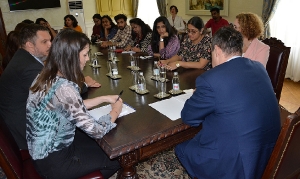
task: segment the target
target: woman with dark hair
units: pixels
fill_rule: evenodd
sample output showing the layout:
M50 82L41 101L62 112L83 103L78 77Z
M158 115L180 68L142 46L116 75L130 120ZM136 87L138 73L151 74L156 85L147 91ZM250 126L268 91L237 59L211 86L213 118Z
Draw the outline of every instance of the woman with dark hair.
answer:
M2 62L2 69L4 70L14 55L17 50L18 50L20 46L19 39L19 32L17 31L12 31L7 35L6 48L6 52Z
M82 100L80 93L84 78L82 71L89 58L90 39L84 34L70 29L66 29L61 31L53 41L44 68L34 81L30 89L26 107L27 125L26 132L26 136L29 152L33 160L34 165L39 174L44 178L53 178L57 179L61 178L78 178L97 170L101 171L105 178L108 178L120 168L119 163L115 160L110 160L104 152L93 139L100 139L116 125L115 121L121 112L122 106L122 99L118 99L118 95L102 96L96 97L92 99ZM110 103L112 109L109 113L96 119L89 114L88 109L104 102ZM82 140L82 136L78 137L77 132L80 129L88 135L86 140Z
M180 44L177 34L176 29L173 28L170 24L166 17L162 16L159 16L154 22L151 43L148 47L148 54L161 59L166 59L170 58L176 54L177 54L178 50L179 50Z
M116 25L108 15L104 15L103 17L102 15L102 27L101 40L106 41L108 41L112 39L116 34L118 30L117 26Z
M51 42L57 34L53 28L51 28L50 24L43 18L37 18L35 22L35 24L38 24L43 26L47 28L48 28L49 31L51 36Z
M185 29L185 25L183 20L182 17L178 16L177 17L178 9L176 6L172 5L171 7L170 5L170 12L171 16L167 18L169 19L168 20L171 25L172 26L178 30L179 32L179 30L183 30Z
M190 19L187 24L187 31L188 37L181 43L179 52L173 57L163 61L160 61L159 64L167 65L168 70L173 70L179 67L188 68L195 68L207 70L211 68L211 39L209 35L205 32L204 28L204 24L201 18L195 16Z
M131 50L135 52L147 52L148 47L151 41L152 35L152 31L150 27L146 24L139 18L134 18L129 21L131 26L134 33L133 37L132 35L133 42L126 47L125 49L126 51Z
M69 14L70 15L66 15L64 18L64 28L70 28L76 31L83 33L82 28L78 25L78 21L76 19L73 15Z
M101 19L101 15L99 14L94 14L93 16L93 20L95 25L93 26L93 30L91 38L92 40L92 42L97 40L100 39L101 34L102 32Z

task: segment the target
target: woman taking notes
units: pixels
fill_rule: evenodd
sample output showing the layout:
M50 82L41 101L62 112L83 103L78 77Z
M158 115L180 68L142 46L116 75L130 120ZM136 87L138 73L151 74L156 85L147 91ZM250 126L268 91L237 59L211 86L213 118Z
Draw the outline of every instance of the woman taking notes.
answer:
M78 178L99 169L106 179L119 169L119 163L116 161L111 161L98 145L93 141L89 143L89 138L86 140L81 140L76 137L75 132L79 128L92 138L96 139L100 139L108 132L116 126L115 121L120 113L122 106L122 99L117 99L118 95L106 96L100 96L92 99L82 100L80 92L84 79L82 72L81 72L89 58L88 54L90 45L90 40L85 34L77 32L71 29L65 29L59 33L53 41L44 68L34 81L30 89L26 107L27 123L26 136L29 152L33 160L35 168L43 178ZM110 103L112 107L110 113L95 120L86 110L104 102Z

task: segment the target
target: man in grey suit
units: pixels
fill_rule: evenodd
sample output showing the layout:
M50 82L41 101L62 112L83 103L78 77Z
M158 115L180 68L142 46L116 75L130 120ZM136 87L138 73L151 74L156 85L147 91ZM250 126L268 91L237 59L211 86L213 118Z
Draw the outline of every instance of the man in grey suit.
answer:
M15 54L6 68L0 78L0 114L2 118L6 123L8 127L16 141L20 149L27 149L27 145L25 136L26 110L26 103L29 91L31 84L37 75L43 67L43 62L48 54L51 44L51 37L49 33L48 29L40 25L34 24L24 26L20 32L19 38L21 46L19 50Z

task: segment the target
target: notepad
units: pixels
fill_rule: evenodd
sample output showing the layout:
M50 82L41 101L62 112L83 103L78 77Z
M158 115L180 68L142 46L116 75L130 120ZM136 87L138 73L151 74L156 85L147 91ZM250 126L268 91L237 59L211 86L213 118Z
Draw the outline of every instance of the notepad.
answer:
M124 51L121 53L130 53L128 54L132 53L133 54L137 52L131 51Z
M150 106L164 115L169 118L173 121L178 119L181 118L181 110L182 110L186 100L190 98L191 97L193 93L192 92L188 92L188 93L176 96L169 99L167 99L153 103L149 104L149 106Z
M100 118L100 117L110 113L110 112L112 109L111 105L109 103L108 105L102 106L98 108L93 109L89 111L90 115L96 119ZM123 103L122 110L119 116L118 117L118 118L129 114L135 112L136 110L127 104L125 103Z

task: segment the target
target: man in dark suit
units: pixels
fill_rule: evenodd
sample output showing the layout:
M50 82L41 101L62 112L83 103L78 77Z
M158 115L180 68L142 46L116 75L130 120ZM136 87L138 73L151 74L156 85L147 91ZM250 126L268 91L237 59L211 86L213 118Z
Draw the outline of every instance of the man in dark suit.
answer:
M175 151L178 158L192 178L210 178L214 179L227 178L250 179L261 178L280 131L280 117L278 105L269 77L264 67L258 62L241 57L243 41L241 34L235 30L229 27L223 27L217 31L212 40L212 61L214 68L199 76L196 81L196 89L191 98L187 100L181 113L181 117L184 123L194 126L202 125L201 131L192 139L176 146Z
M29 88L34 79L43 67L43 62L45 58L48 54L51 44L51 37L49 33L48 29L42 26L34 24L25 26L20 32L19 38L21 43L21 48L17 51L0 78L0 116L4 119L16 141L20 149L27 149L27 145L25 135L26 111L26 103L29 91Z
M35 24L31 24L22 28L20 32L19 39L21 47L15 54L4 71L0 78L0 115L4 120L17 143L20 149L27 149L26 132L26 102L28 97L29 89L33 81L43 68L43 63L48 54L51 44L51 37L47 28L43 26ZM85 84L83 87L82 92L86 92L88 87L100 87L100 84L87 75L85 78Z

